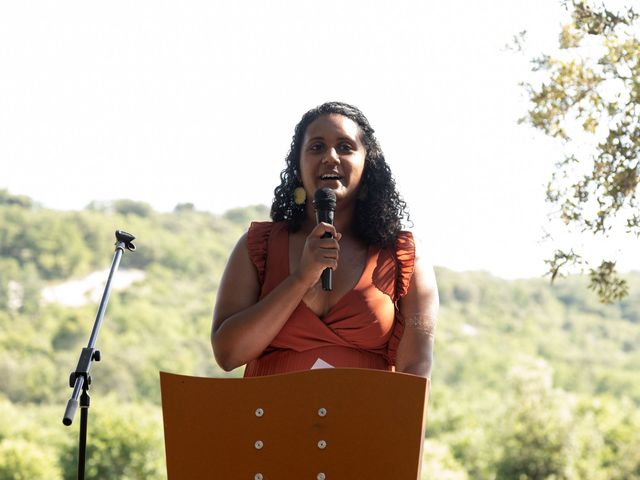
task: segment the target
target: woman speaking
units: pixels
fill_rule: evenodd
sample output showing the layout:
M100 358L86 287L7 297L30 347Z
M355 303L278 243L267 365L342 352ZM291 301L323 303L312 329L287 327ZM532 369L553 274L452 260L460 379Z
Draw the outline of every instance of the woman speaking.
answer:
M431 372L434 328L438 309L438 293L433 269L426 261L425 252L417 251L412 233L402 230L402 220L408 217L405 204L396 189L394 180L371 126L360 110L346 103L330 102L308 111L297 125L271 209L272 222L254 222L235 246L222 277L215 306L211 337L215 357L220 366L228 371L246 364L244 376L259 376L332 366L391 370L429 377ZM335 196L334 223L317 222L313 199L319 189L329 189ZM325 290L320 279L325 269L332 269L332 289Z

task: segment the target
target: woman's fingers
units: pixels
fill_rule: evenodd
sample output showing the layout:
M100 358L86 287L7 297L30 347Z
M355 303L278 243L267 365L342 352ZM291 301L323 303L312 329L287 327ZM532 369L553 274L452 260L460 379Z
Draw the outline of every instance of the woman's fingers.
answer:
M318 281L323 270L327 268L337 269L340 249L339 242L341 234L336 231L333 225L325 223L319 223L311 232L308 236L303 250L299 268L299 273L312 285Z
M317 241L315 246L317 247L313 253L313 256L317 263L321 264L321 266L333 268L333 269L337 268L337 263L339 256L339 245L336 239L324 239Z
M312 231L309 236L321 238L326 238L329 234L333 239L338 235L335 227L331 224L320 222L316 226Z
M320 251L320 256L315 258L322 259L326 259L337 260L340 248L339 241L342 235L336 231L333 225L325 223L319 223L310 234L309 237L313 237L312 244L317 245L317 247ZM337 267L337 264L331 268Z

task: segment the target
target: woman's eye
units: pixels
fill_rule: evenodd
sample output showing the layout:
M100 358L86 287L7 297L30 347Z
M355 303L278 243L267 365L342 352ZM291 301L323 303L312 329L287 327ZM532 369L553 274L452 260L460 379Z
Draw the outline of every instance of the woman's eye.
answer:
M316 144L312 144L309 148L312 152L318 152L322 150L323 149L323 145L320 143L314 143Z
M344 152L349 152L353 150L353 149L351 145L347 143L344 143L339 145L340 150Z

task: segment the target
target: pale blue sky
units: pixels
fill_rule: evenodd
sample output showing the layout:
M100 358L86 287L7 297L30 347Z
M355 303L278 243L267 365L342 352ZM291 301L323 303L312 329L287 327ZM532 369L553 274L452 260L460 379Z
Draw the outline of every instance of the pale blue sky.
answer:
M0 11L0 188L30 196L51 208L80 209L92 200L127 198L146 201L161 210L170 210L179 202L193 202L199 209L220 212L232 207L260 203L269 204L295 125L304 111L327 100L344 100L360 107L372 123L414 219L415 227L434 263L458 270L483 269L505 277L532 276L544 272L542 260L552 245L538 245L545 222L544 188L555 161L561 158L561 146L516 121L526 113L526 100L518 83L530 75L526 58L503 49L517 32L528 29L528 48L532 54L553 49L564 11L556 0L505 0L484 2L384 1L318 1L54 2L36 0L29 2L2 2ZM640 258L628 248L621 267L640 269ZM592 245L596 252L615 252L622 244L618 241Z

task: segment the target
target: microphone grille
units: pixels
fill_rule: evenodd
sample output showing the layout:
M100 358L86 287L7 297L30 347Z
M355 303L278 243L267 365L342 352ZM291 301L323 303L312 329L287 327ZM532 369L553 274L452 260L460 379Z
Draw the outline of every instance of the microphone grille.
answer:
M313 203L316 210L328 210L335 211L336 203L336 197L335 193L332 189L328 188L322 188L315 191Z

